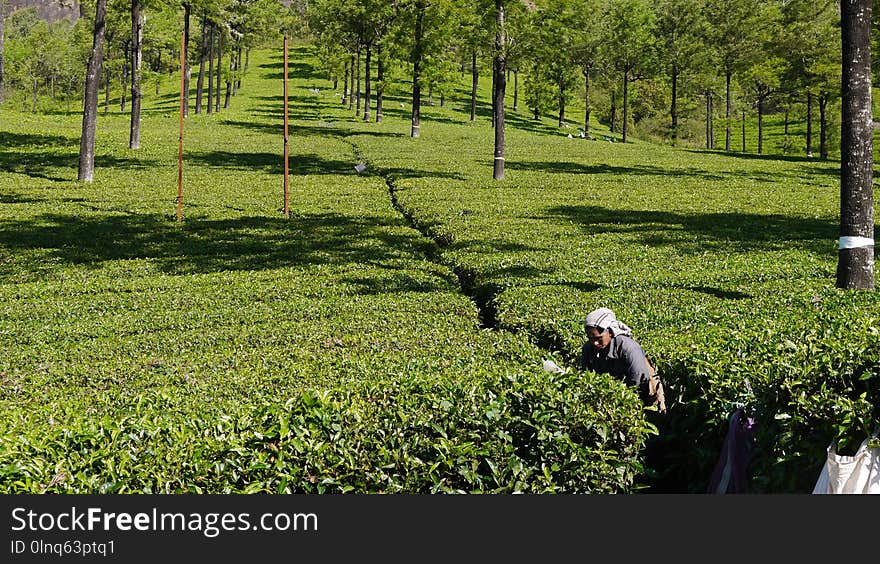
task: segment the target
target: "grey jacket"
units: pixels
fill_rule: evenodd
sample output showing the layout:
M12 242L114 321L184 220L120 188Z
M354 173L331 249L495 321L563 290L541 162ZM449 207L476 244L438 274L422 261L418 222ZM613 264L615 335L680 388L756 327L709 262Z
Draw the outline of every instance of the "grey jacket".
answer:
M607 349L597 350L589 341L583 346L580 367L582 371L588 369L597 373L606 373L619 378L628 385L637 387L642 400L647 402L649 377L652 373L642 348L632 337L625 335L614 335Z

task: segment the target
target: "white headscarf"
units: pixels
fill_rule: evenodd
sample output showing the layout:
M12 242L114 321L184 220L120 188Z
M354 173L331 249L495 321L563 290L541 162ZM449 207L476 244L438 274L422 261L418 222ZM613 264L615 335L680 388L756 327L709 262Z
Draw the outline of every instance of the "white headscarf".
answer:
M607 308L599 308L588 314L584 323L585 330L591 327L596 327L602 330L610 329L613 335L623 335L632 336L632 330L625 324L617 319L613 311Z

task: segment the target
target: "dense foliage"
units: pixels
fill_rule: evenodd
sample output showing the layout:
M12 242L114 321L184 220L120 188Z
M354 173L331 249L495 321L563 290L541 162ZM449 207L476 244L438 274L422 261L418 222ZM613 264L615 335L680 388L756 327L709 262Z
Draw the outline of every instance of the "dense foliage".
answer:
M479 83L479 119L470 122L471 78L447 63L475 51L447 49L453 30L437 30L426 39L426 71L444 104L425 98L423 136L410 140L405 29L386 31L401 43L388 51L383 123L352 119L340 73L354 44L321 37L318 50L298 48L292 57L291 219L281 218L281 55L257 53L234 104L222 114L187 117L185 223L174 223L177 94L145 93L144 148L129 152L125 111L106 108L100 119L95 184L75 184L78 115L21 113L7 103L0 112L0 379L0 485L4 491L321 491L504 492L634 491L640 483L671 490L702 491L718 454L731 410L742 404L759 422L751 469L755 492L809 491L831 442L847 453L877 427L880 398L880 309L874 292L844 293L834 288L840 163L790 155L806 127L798 97L777 97L762 130L765 152L789 154L783 158L612 142L618 79L596 76L604 96L590 140L577 136L581 115L541 116L561 95L522 53L510 55L529 75L524 106L507 112L507 180L492 182L487 83ZM611 306L635 331L668 384L669 415L648 417L621 383L576 371L554 378L540 371L540 359L548 354L569 368L576 363L586 311ZM837 86L822 39L832 18L796 28L808 36L799 70L767 58L759 65L723 41L736 85L755 100L785 83L808 87L835 139L829 112ZM667 99L661 78L640 77L630 93L634 120L647 124ZM698 83L717 92L719 75L693 63ZM560 71L567 92L586 58ZM527 101L533 94L542 107L536 118ZM571 37L564 44L586 47L587 37ZM716 134L731 122L715 117ZM527 29L513 17L511 31Z
M175 222L177 123L172 96L146 95L143 149L127 149L127 116L116 110L99 117L95 183L75 183L77 117L0 111L3 127L0 155L0 348L0 484L4 492L435 491L631 491L642 468L641 451L652 430L633 394L607 377L576 373L552 379L541 369L542 352L520 336L481 329L477 308L459 289L453 270L436 262L438 248L394 210L384 179L355 173L356 156L342 123L330 123L324 111L344 112L301 48L292 56L291 219L282 217L280 55L254 54L252 75L227 113L192 115L186 120L184 223Z

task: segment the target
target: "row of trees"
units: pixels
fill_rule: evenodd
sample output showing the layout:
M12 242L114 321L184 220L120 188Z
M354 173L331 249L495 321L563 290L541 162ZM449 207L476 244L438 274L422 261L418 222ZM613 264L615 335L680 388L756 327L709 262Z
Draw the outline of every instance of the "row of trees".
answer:
M519 78L523 74L522 100L536 117L553 111L563 128L568 108L576 97L583 97L583 131L588 136L593 108L599 106L613 131L619 131L626 142L634 122L661 112L665 115L661 134L675 144L683 134L681 114L705 117L706 147L715 148L713 117L718 101L723 105L724 150L733 150L733 118L740 112L758 116L758 153L763 152L763 118L768 111L793 115L798 107L807 119L807 153L812 153L813 115L818 112L820 156L828 157L829 104L840 97L840 15L837 2L826 0L508 0L498 3L505 13L503 51L495 52L495 16L498 12L495 0L313 0L308 6L308 20L328 69L352 91L359 111L361 102L368 117L373 103L381 120L381 96L388 72L402 66L411 70L415 89L446 97L460 81L459 73L469 67L472 77L471 120L475 119L477 84L482 75L490 75L497 59L503 59L506 73L513 72L513 108L520 104Z
M758 154L763 152L763 117L770 108L785 111L787 131L789 111L798 100L806 105L807 132L806 151L811 154L813 104L819 106L820 156L827 159L828 106L842 96L842 136L841 232L837 286L844 288L873 288L872 120L870 63L872 0L449 0L315 0L308 5L308 22L331 74L344 79L343 91L365 108L363 119L370 119L372 54L377 54L376 119L380 121L386 69L398 64L410 70L412 98L411 137L420 136L421 89L426 86L443 94L457 81L451 75L469 65L472 73L471 120L475 119L476 98L480 69L492 65L492 117L495 129L494 178L503 179L506 74L513 69L515 84L520 71L526 72L525 100L537 118L550 104L556 107L560 128L565 125L565 110L578 80L582 80L585 112L582 131L589 137L592 81L597 78L609 85L611 129L615 130L618 98L622 115L620 126L623 142L627 142L633 83L659 85L668 103L668 137L674 144L679 136L681 103L705 97L706 147L714 147L713 104L719 98L724 104L724 150L732 150L732 121L737 93L741 108L753 107L758 119ZM518 91L515 85L513 103L516 108ZM362 52L366 60L361 74Z
M174 0L85 0L80 6L80 17L74 22L63 18L50 24L39 18L36 8L15 11L0 20L0 103L4 102L4 93L18 93L29 96L31 110L37 111L39 96L65 97L69 109L72 100L82 100L84 117L79 176L79 180L92 181L94 169L94 139L100 89L104 90L104 112L109 110L111 88L119 93L120 111L130 111L131 121L129 147L140 148L141 103L145 81L153 79L158 93L161 76L179 69L181 34L185 34L187 47L186 90L188 95L194 67L198 65L195 100L187 99L186 110L193 106L196 113L219 111L225 82L225 108L241 83L250 47L279 35L281 24L290 26L291 12L275 0L194 0L181 3ZM191 21L200 26L200 33L190 34Z
M820 116L820 154L827 157L827 107L833 99L843 96L843 163L865 137L864 126L852 137L852 116L864 115L862 83L853 97L851 60L841 58L841 30L844 50L855 36L855 54L870 52L872 0L476 0L293 0L288 10L275 0L194 0L179 4L168 0L112 0L95 0L92 40L86 68L79 180L92 181L98 92L105 52L116 40L127 58L122 75L131 81L131 149L139 148L140 108L146 13L167 14L166 23L182 12L184 43L191 52L190 23L193 14L202 21L202 38L197 43L199 66L196 111L200 112L207 59L209 109L219 110L220 72L212 89L215 35L219 70L224 44L233 46L227 72L227 100L237 81L232 73L242 67L241 48L267 35L290 34L300 24L306 25L332 75L343 78L344 101L364 107L363 118L369 120L375 86L376 120L382 120L382 99L388 72L400 67L410 74L412 98L411 136L419 137L422 88L440 93L441 104L455 82L452 77L469 66L472 74L471 119L475 119L480 71L492 66L492 119L495 129L494 178L504 177L504 127L507 75L514 73L514 107L517 106L519 72L525 73L525 102L537 116L550 105L555 106L561 127L578 80L584 85L584 134L589 136L592 82L597 79L607 85L612 131L615 127L619 99L622 141L627 141L631 119L631 85L641 83L668 94L668 136L674 143L679 135L679 107L705 96L707 146L713 146L713 100L724 100L725 150L731 151L734 94L757 110L759 154L762 150L762 121L769 104L783 109L799 99L807 105L807 149L810 153L812 103L817 102ZM864 146L860 145L858 175L848 185L860 187L859 211L842 233L870 243L873 258L873 215L863 204L870 199L871 169L864 171ZM36 60L30 72L53 84L55 77L77 77L75 72L45 56L30 56L22 44L14 43L15 61ZM175 51L171 39L180 24L164 25L166 41L158 40L156 52ZM111 23L127 8L131 31ZM867 113L870 118L870 65L867 61ZM865 35L846 35L861 24L868 22ZM190 63L184 72L184 92L189 95ZM0 39L0 82L2 86L4 42ZM73 50L71 69L82 55ZM35 97L41 80L31 81ZM855 254L841 247L841 256ZM19 41L18 27L10 36Z
M588 136L595 111L626 141L637 123L676 144L683 137L694 143L696 119L705 119L705 147L715 148L716 103L723 104L724 150L733 150L733 118L747 113L758 116L757 152L763 153L763 119L766 112L783 112L787 119L802 116L806 122L805 150L812 155L815 128L821 158L829 156L829 105L840 97L839 11L832 0L537 0L504 0L504 48L496 53L495 23L497 11L495 0L318 0L295 2L291 12L274 0L203 0L182 3L166 0L107 0L101 74L105 111L109 110L111 86L117 93L121 112L132 106L132 148L137 148L140 95L145 80L159 85L161 76L177 68L180 27L187 30L188 61L198 62L198 91L193 105L196 112L220 110L219 77L225 84L226 107L246 65L247 47L264 38L294 27L293 17L301 17L315 37L324 60L334 77L344 81L344 100L366 119L382 120L382 93L392 80L418 72L414 90L445 102L468 68L471 76L470 120L477 119L477 86L484 75L495 81L495 61L503 59L506 82L512 82L514 111L522 101L536 117L553 111L561 128L575 98L582 99L584 134ZM76 100L84 79L94 19L82 18L74 25L64 19L49 26L30 13L18 12L6 24L6 68L0 47L0 83L27 94L33 109L42 93ZM419 103L413 107L413 136L420 134ZM191 64L186 76L187 96L193 68ZM87 15L94 7L87 2L82 8Z

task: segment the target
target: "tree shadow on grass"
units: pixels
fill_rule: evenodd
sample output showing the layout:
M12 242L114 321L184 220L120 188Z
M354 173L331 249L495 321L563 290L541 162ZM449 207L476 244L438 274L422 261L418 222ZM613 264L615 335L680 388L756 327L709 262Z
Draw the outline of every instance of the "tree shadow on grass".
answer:
M733 300L744 299L750 299L755 297L749 294L733 290L725 290L718 288L702 285L684 285L678 286L674 285L673 287L679 287L686 290L702 293L721 299L729 299Z
M562 174L584 174L597 175L601 174L620 175L646 175L679 177L690 176L712 180L723 180L725 175L709 173L696 168L682 169L673 169L650 166L613 166L605 164L598 164L590 165L573 162L543 161L508 161L506 165L509 169Z
M753 170L708 172L704 169L695 167L681 168L669 168L644 165L630 166L613 166L605 164L586 164L574 162L544 161L507 161L506 166L513 170L520 170L564 174L587 174L591 175L610 174L641 175L680 178L690 177L713 181L721 181L736 178L765 183L778 183L781 178L795 179L802 182L808 182L811 175L827 173L820 169L805 169L801 172L765 171L767 172Z
M428 171L411 168L382 168L376 170L376 173L386 178L389 182L393 183L401 179L424 178L439 178L457 180L467 180L467 178L456 173L452 173L435 171ZM366 136L370 133L364 133Z
M316 80L327 80L327 73L323 71L318 71L311 65L304 63L288 61L288 80ZM261 69L273 70L278 72L268 72L261 75L264 79L283 81L284 75L283 70L284 66L283 62L264 63L258 66Z
M662 211L619 210L595 206L560 206L549 209L549 216L579 224L589 234L627 234L646 246L673 246L681 254L703 254L708 248L720 252L760 250L777 250L800 249L825 256L833 253L831 242L837 240L839 225L837 221L774 214L766 215L739 213L708 213L686 214ZM699 235L699 241L694 240L694 235Z
M822 161L814 157L809 157L802 155L763 154L736 152L732 151L728 152L715 150L715 151L692 149L685 149L686 152L697 154L716 154L727 157L749 160L772 161L780 161L800 163L820 163L824 162L829 164L833 161Z
M31 177L61 182L76 180L79 157L78 152L71 152L65 153L42 151L43 152L0 151L0 172L7 172L23 174ZM107 155L97 155L95 159L95 169L110 168L129 169L150 167L156 165L156 160L145 160L137 158L119 158ZM71 171L68 176L58 176L54 174L58 169Z
M401 230L402 223L398 219L381 216L353 216L335 213L326 213L288 218L248 217L219 220L192 219L179 224L160 214L88 217L60 214L45 214L25 220L6 221L0 231L0 245L12 251L41 250L62 263L97 268L107 261L146 259L168 274L200 274L224 271L255 271L291 267L321 265L371 265L384 269L393 269L403 261L412 260L414 254L431 252L433 245L414 231ZM403 276L393 291L423 291L432 284L414 280L408 283Z
M22 204L37 203L46 201L46 198L37 198L21 196L20 194L15 194L7 193L5 194L0 194L0 204Z
M7 149L14 150L19 150L34 147L49 147L76 146L80 143L78 138L59 135L35 134L10 132L0 131L0 151Z
M415 268L405 270L384 265L381 270L377 271L373 277L357 276L347 276L340 278L341 282L355 286L355 293L362 295L397 294L416 292L421 293L429 293L441 291L454 291L456 287L456 282L453 276L441 277L435 272L430 272L425 276L415 276Z
M189 163L218 168L224 168L236 170L260 170L273 174L283 174L283 154L280 150L278 153L242 153L222 151L212 151L208 152L188 154L186 158ZM313 154L300 154L290 153L289 158L289 171L290 175L341 174L354 174L354 158L350 161L326 159Z

